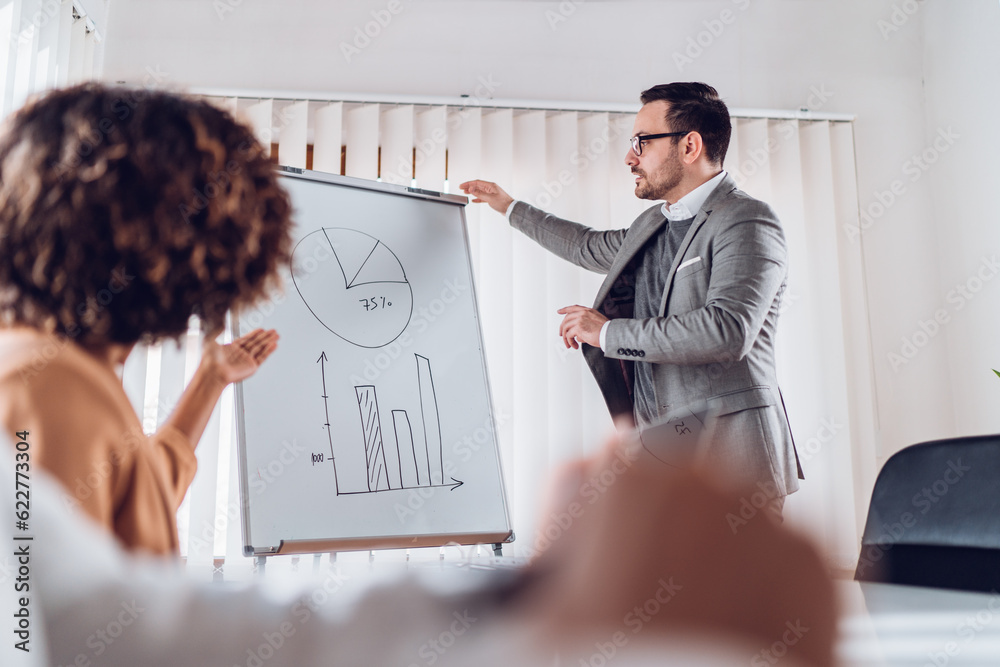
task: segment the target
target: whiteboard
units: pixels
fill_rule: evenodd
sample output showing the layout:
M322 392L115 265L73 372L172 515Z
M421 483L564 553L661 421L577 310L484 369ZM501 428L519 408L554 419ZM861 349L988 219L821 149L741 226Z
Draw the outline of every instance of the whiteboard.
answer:
M254 555L510 541L512 536L473 282L463 197L284 167L279 179L292 197L295 223L292 260L282 291L232 318L234 336L262 327L278 330L279 347L253 376L235 388L244 554Z

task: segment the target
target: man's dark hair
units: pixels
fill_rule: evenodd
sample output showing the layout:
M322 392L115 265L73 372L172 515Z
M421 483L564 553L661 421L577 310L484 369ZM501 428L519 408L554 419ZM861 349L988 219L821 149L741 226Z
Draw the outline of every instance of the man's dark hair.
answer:
M715 88L701 82L677 82L655 86L642 92L640 98L643 105L655 101L661 100L669 103L666 118L670 131L695 131L701 135L706 156L711 162L721 165L725 158L731 136L732 126L728 110ZM673 137L674 144L682 137Z
M175 337L186 331L191 314L197 314L208 331L223 326L228 309L248 306L265 295L290 257L291 204L277 177L272 163L250 129L205 101L164 92L88 84L48 93L7 118L0 142L0 325L22 325L75 338L81 344L129 343Z

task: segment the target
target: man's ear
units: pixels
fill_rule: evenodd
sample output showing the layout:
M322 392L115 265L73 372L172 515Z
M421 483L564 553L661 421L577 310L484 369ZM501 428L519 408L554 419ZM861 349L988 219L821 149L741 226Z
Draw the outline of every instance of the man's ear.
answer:
M683 140L682 160L687 164L692 164L698 160L703 153L704 149L703 140L699 132L692 131Z

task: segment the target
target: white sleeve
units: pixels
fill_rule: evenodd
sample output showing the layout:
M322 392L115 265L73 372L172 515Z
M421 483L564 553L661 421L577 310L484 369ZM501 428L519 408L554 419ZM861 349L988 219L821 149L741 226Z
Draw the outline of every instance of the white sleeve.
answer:
M606 350L606 340L608 327L612 321L609 320L603 324L599 336L599 342L601 350L604 351Z
M511 203L507 208L504 215L509 222L510 218L510 217L515 205L516 204L518 200L514 199Z

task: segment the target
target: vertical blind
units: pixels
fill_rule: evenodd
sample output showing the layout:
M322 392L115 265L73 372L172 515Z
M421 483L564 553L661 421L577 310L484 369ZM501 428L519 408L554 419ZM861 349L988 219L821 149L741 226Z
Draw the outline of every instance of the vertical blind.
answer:
M70 85L95 78L99 71L103 45L99 29L80 6L69 0L0 0L0 115L4 116L23 105L30 94L51 88Z
M834 568L852 568L874 473L872 400L861 249L836 232L843 224L856 224L858 213L852 123L848 120L809 120L786 114L742 116L735 111L733 139L725 165L742 189L775 207L788 239L790 274L778 326L778 372L807 481L786 503L786 519L814 535ZM516 197L567 218L601 229L625 227L651 203L636 199L624 158L633 118L628 113L399 103L207 97L248 121L279 163L453 193L465 179L493 179ZM503 217L482 205L469 205L467 216L502 458L517 541L504 553L530 557L549 473L565 460L596 450L614 429L579 351L565 349L557 333L561 318L555 310L570 304L591 305L602 278L555 258L509 227ZM249 571L249 560L241 556L232 389L225 394L198 449L199 471L179 514L182 550L190 569L219 577L223 562L227 580ZM135 352L126 365L125 386L150 430L163 421L197 363L200 340L195 326L181 343ZM379 552L353 556L368 559L400 558L399 553ZM438 558L438 549L409 557Z

